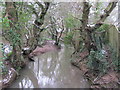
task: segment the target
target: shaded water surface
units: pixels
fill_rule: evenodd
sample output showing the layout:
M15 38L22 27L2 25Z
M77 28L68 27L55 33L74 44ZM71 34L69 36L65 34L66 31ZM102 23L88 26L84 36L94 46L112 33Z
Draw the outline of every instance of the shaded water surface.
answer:
M70 64L70 56L73 51L72 52L72 48L64 47L59 51L55 51L49 52L39 56L35 57L35 62L30 62L25 69L21 70L20 74L21 76L14 82L10 88L42 88L89 88L89 85L86 79L83 78L82 73L80 70Z

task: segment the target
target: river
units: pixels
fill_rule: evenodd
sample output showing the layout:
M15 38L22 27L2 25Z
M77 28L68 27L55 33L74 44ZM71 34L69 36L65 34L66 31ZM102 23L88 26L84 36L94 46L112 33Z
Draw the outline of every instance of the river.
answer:
M70 61L71 57L70 57L73 51L73 48L65 46L62 46L62 49L58 51L56 51L48 52L39 56L34 57L35 61L36 62L30 62L25 68L20 71L20 75L13 83L9 88L89 88L89 86L88 82L83 76L81 71L77 68L71 65Z

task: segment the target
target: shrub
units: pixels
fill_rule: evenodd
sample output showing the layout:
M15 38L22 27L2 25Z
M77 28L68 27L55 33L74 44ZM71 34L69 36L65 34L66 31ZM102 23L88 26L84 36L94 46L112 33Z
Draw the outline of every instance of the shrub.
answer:
M64 38L64 43L67 44L71 44L71 42L74 34L71 30L71 32L68 32Z

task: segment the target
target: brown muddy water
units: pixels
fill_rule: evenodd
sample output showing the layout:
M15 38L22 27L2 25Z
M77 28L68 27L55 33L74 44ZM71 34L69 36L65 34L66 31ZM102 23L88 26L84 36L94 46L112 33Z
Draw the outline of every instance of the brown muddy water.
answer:
M60 51L56 51L48 52L39 56L37 56L33 59L35 59L35 62L30 62L24 69L20 71L20 77L17 78L9 88L89 88L89 86L88 82L83 76L81 71L77 68L71 65L70 61L71 57L70 57L73 51L73 48L69 47L62 46L62 49Z

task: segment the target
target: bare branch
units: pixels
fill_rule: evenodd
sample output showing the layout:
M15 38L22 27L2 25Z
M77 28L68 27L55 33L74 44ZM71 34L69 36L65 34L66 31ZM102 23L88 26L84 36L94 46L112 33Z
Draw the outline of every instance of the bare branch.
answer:
M45 6L46 10L47 10L50 4L50 2L45 2Z
M38 17L38 12L37 14L36 9L32 6L34 5L28 5L27 4L28 8L32 9L33 13L37 16L35 17Z
M44 7L40 2L36 2L36 3L40 8L41 6L42 11L44 8Z
M82 21L82 29L84 30L88 23L88 19L90 10L91 5L90 7L89 2L83 2L84 5L83 8Z
M103 23L113 10L116 6L117 2L110 2L106 9L104 10L104 14L100 16L100 18L92 29L94 30L98 28L102 25L103 25Z
M58 43L60 39L64 30L66 30L64 28L64 24L62 19L62 28L63 28L61 32L60 33L60 37L59 35L58 41Z

